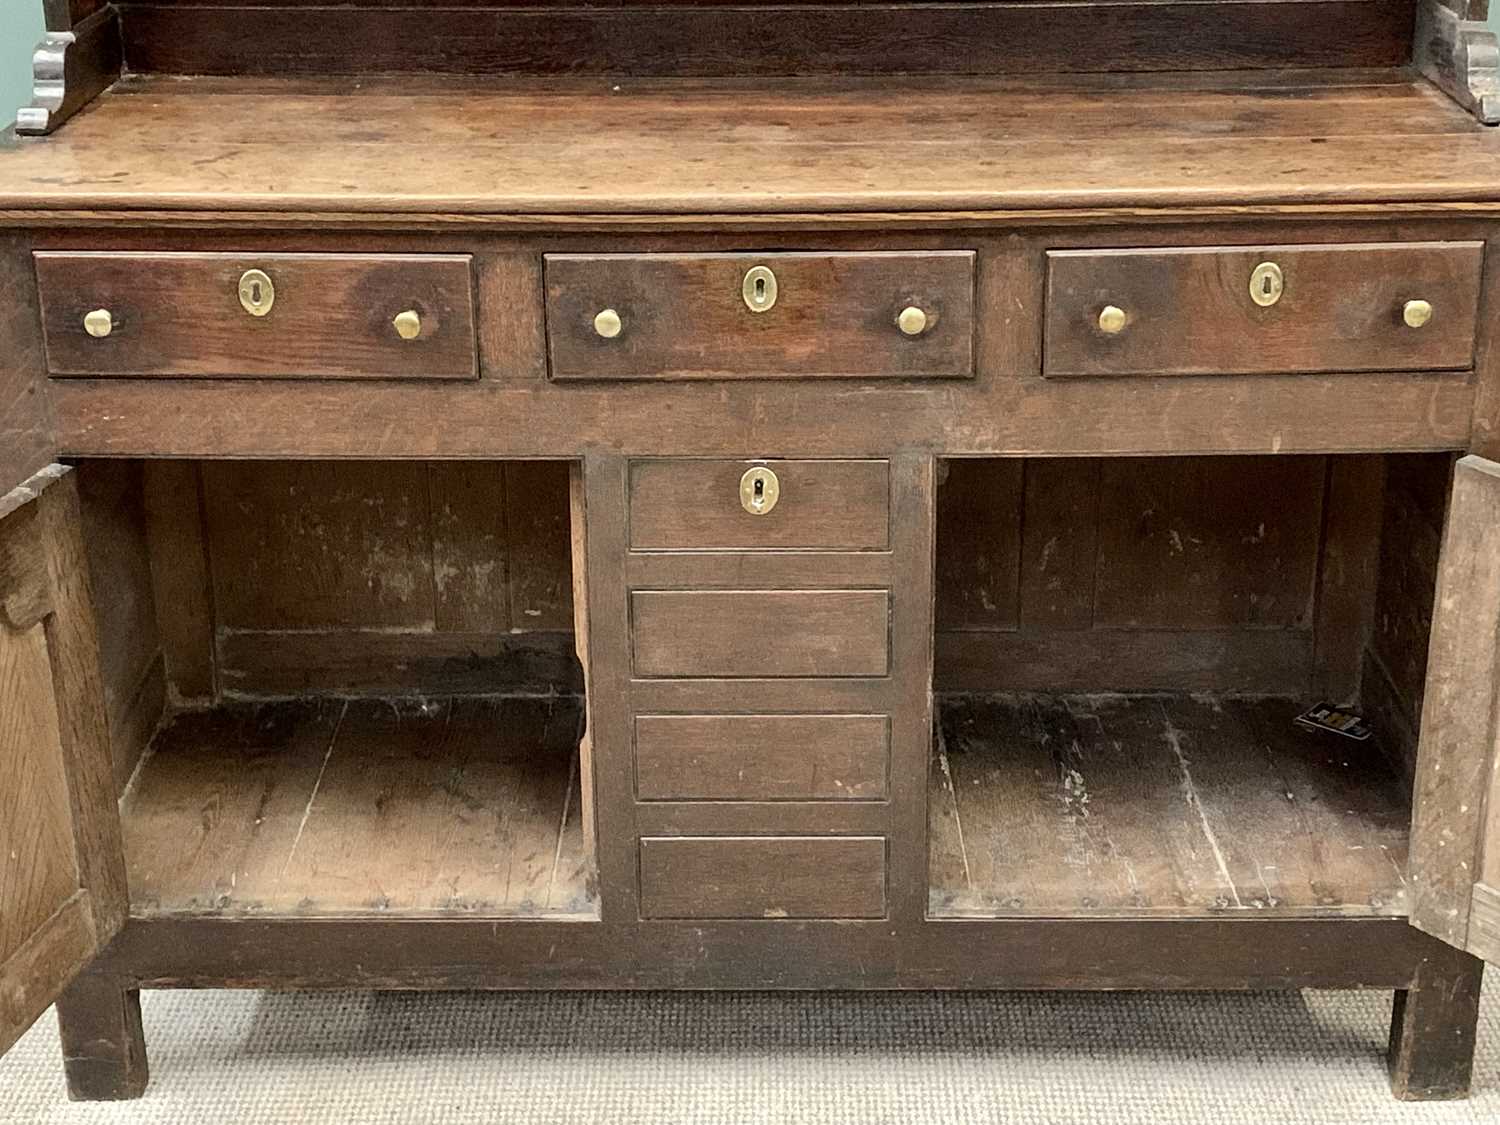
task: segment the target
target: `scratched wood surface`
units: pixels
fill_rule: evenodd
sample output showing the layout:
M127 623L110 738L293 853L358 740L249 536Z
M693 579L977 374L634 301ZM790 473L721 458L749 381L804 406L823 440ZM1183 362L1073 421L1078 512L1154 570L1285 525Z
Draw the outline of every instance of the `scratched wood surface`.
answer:
M164 728L123 804L125 846L133 913L242 915L463 914L474 916L571 915L591 912L593 864L584 846L576 751L582 712L576 699L304 701L238 705L180 714Z
M1300 731L1290 721L1302 708L1297 700L1114 695L952 697L940 704L940 733L931 769L930 914L948 916L1196 915L1239 912L1272 915L1399 915L1405 913L1408 803L1404 788L1375 746Z
M1500 140L1429 84L1398 71L1288 74L1112 77L1028 80L904 78L760 82L641 80L445 85L426 79L309 84L273 79L129 79L44 141L12 141L0 171L0 208L192 209L496 214L834 212L1492 199L1500 171Z

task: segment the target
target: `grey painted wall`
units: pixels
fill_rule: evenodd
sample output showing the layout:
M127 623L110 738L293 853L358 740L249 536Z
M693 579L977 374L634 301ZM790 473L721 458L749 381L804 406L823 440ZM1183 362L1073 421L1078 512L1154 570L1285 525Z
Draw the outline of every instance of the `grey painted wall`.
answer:
M30 83L30 60L32 49L42 34L41 0L0 0L0 121L10 121L15 109L29 99ZM1490 23L1500 32L1500 4L1496 4Z

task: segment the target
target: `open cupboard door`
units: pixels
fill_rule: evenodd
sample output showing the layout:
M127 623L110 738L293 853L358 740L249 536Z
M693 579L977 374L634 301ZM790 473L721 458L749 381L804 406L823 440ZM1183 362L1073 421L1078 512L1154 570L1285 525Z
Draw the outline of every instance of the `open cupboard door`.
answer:
M1410 863L1413 926L1456 947L1492 962L1500 962L1500 741L1496 705L1500 698L1500 463L1469 455L1457 463L1441 553L1417 762Z
M114 793L94 623L82 546L78 498L71 470L53 464L0 498L0 1052L6 1051L121 928L128 910L118 813Z

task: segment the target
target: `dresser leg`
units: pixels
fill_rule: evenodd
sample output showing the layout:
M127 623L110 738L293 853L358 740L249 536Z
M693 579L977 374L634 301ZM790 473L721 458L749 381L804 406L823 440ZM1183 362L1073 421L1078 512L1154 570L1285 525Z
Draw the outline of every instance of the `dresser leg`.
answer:
M57 1006L69 1096L80 1101L132 1099L142 1096L147 1085L148 1070L138 990L128 987L122 979L109 975L85 973L58 999Z
M1398 1099L1414 1101L1456 1099L1468 1096L1475 1046L1483 962L1469 955L1445 951L1424 962L1412 987L1395 993L1389 1051L1389 1069L1393 1093Z

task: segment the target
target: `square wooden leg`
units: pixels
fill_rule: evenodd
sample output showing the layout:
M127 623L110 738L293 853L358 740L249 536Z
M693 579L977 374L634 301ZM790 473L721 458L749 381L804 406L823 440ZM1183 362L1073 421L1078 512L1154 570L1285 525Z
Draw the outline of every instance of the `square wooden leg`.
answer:
M58 999L57 1006L69 1095L74 1100L120 1100L141 1097L147 1085L148 1070L138 991L116 976L85 973Z
M1393 1094L1401 1100L1454 1100L1468 1096L1475 1046L1483 962L1469 955L1445 951L1424 962L1412 987L1395 993L1389 1052L1389 1067Z

